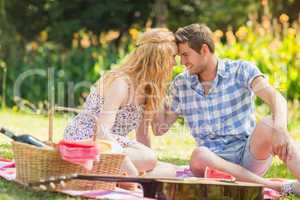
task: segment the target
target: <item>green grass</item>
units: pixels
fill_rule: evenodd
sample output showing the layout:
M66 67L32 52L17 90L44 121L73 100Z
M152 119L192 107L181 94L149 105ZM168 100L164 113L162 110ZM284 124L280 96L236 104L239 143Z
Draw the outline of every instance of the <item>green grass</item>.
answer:
M152 145L157 153L160 160L180 165L188 164L188 160L195 145L194 141L190 135L188 129L184 126L176 124L168 134L158 137L152 137ZM5 110L0 112L0 125L8 128L18 133L26 133L31 134L43 140L47 140L48 126L48 121L47 116L43 116L18 112L14 112L10 110ZM48 192L38 192L4 180L0 180L0 200L5 199L9 200L12 199L53 199L57 200L62 199L75 199L65 195ZM271 168L266 175L266 177L275 177L292 178L294 177L290 174L282 162L277 159L274 159L273 164ZM54 128L54 141L59 141L62 137L64 128L72 116L66 115L59 115L55 117ZM9 158L13 157L10 147L9 140L3 136L0 135L0 155ZM293 122L293 126L289 128L294 138L300 142L298 134L300 129L299 123ZM299 117L295 117L295 112L292 117L298 121ZM258 112L262 112L264 108L260 108ZM290 197L290 199L300 199L295 197ZM132 133L130 136L133 137Z

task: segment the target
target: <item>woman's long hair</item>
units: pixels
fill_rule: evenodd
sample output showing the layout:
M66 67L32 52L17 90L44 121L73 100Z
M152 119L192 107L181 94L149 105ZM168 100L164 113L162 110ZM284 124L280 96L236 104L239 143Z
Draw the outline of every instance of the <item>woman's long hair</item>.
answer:
M171 78L172 69L174 61L174 54L176 54L176 45L173 33L163 28L157 28L144 32L137 42L136 49L126 57L123 63L121 63L120 67L112 70L108 72L104 75L103 82L105 85L109 85L114 80L119 77L127 76L133 86L135 91L142 89L146 97L145 113L148 119L150 119L152 115L161 105Z

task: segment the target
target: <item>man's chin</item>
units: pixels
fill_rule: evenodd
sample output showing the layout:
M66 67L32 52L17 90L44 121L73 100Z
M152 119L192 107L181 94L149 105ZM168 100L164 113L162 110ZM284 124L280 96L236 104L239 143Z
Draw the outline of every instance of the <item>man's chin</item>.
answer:
M193 75L197 73L195 71L186 69L189 75Z

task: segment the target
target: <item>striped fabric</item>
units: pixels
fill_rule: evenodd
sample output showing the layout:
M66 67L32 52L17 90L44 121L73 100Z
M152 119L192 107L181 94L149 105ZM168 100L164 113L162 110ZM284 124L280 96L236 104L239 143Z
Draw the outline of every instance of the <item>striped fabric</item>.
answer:
M205 83L200 83L197 75L191 75L186 71L180 74L175 78L170 87L171 105L171 110L184 117L191 130L191 133L199 146L205 146L216 153L224 153L225 149L232 152L241 150L246 142L248 137L252 132L256 125L255 120L255 112L253 99L254 94L250 87L252 80L258 76L263 76L259 69L253 64L249 62L237 60L224 60L218 59L217 74L213 82L209 83L211 88L206 96L202 86Z

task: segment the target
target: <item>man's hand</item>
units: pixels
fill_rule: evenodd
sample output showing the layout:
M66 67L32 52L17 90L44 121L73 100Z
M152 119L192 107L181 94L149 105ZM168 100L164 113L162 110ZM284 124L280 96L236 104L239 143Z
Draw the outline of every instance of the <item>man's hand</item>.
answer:
M277 155L281 160L286 161L291 159L293 154L293 152L292 143L288 132L285 128L277 127L279 126L274 126L273 129L273 137L272 139L273 143L272 148L274 155Z

